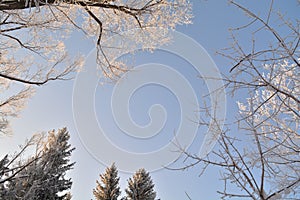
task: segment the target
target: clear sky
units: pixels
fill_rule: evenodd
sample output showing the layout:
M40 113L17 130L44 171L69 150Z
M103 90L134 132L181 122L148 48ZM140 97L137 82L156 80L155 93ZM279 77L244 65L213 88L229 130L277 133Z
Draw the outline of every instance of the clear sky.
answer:
M39 88L19 118L12 122L14 134L8 138L0 137L0 151L2 155L8 152L13 152L28 138L36 132L67 127L71 135L71 144L77 148L71 159L76 162L75 168L70 174L73 180L72 194L74 200L93 199L92 190L95 186L95 182L106 167L101 159L101 155L108 155L121 168L127 172L120 172L122 191L126 186L126 182L135 166L144 167L148 170L157 169L151 173L157 193L157 197L163 200L180 200L187 199L185 192L194 200L205 199L220 199L216 191L222 188L223 182L219 180L219 172L217 168L208 168L205 175L198 177L202 166L196 166L186 171L172 171L159 167L171 157L158 154L142 162L129 163L133 161L124 154L112 153L99 138L99 128L94 129L92 124L95 118L109 140L124 152L151 154L156 151L164 148L173 138L176 131L180 130L180 123L187 120L188 126L194 127L193 119L198 116L196 104L203 105L203 95L208 93L207 85L198 78L199 73L185 56L175 55L166 50L159 50L151 54L138 53L132 62L137 67L155 67L159 66L160 70L165 67L176 74L159 77L151 73L144 75L138 74L133 80L146 77L155 78L154 82L148 81L146 85L139 84L140 87L131 94L130 99L113 97L114 84L94 84L93 80L82 81L74 80L62 82L53 82ZM228 73L230 68L227 60L214 53L230 44L228 28L245 24L248 20L243 13L234 7L228 5L226 1L215 0L201 1L192 1L194 18L193 24L185 26L178 27L178 31L193 39L195 44L202 45L214 61L221 73ZM125 115L120 116L120 123L125 122L123 129L127 129L129 133L137 131L146 138L139 138L126 135L114 118L111 108L112 102L115 108L120 109L128 103L128 109L132 119L136 124L135 128L130 126ZM76 32L68 41L68 46L72 52L80 51L87 55L92 51L94 44ZM296 0L283 1L276 0L274 7L281 10L292 18L299 17L299 7ZM194 153L198 152L202 143L207 130L200 128L196 130L196 137L191 139L192 143L189 150ZM238 1L256 11L264 15L270 1L260 1ZM229 111L226 116L232 119L236 110L235 101L228 98L224 104ZM165 108L158 115L148 116L149 108L159 103ZM185 114L181 108L181 104L186 104L195 111ZM189 101L188 89L193 89L197 101ZM93 57L91 53L87 58L86 67L93 67ZM177 91L171 91L171 86L158 84L157 79L172 84ZM123 77L121 85L128 83L132 84L129 77ZM72 107L73 103L77 102L82 103L87 102L86 106ZM180 160L170 167L179 167L184 164ZM76 84L86 85L86 90L79 90ZM188 80L189 86L178 81L182 79ZM80 131L78 127L86 127L86 131ZM74 94L77 90L81 91L83 95ZM128 168L123 168L124 163L128 163ZM178 98L183 93L183 100ZM154 111L161 108L152 107ZM165 121L162 127L159 122ZM93 99L89 99L88 95L92 95ZM97 153L90 149L98 149ZM81 120L78 125L76 118ZM87 144L86 138L92 143ZM146 127L152 123L153 127ZM156 134L150 130L157 130ZM93 109L91 114L89 108ZM90 88L92 93L88 93Z

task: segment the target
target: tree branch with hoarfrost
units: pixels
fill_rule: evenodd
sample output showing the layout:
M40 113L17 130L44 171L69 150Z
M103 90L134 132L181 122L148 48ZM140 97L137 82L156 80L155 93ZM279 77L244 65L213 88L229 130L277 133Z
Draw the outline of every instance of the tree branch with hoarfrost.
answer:
M78 30L86 36L94 40L97 51L97 60L98 68L107 78L115 80L123 73L130 69L126 61L116 60L121 52L128 52L137 47L144 50L152 50L171 41L168 32L174 30L177 25L191 23L191 4L185 0L168 1L164 0L144 0L140 1L132 0L128 1L120 0L97 1L41 0L0 0L0 90L4 93L0 100L0 132L9 133L9 122L12 117L16 117L22 109L28 98L32 96L34 86L42 85L54 80L64 80L72 78L72 74L81 68L84 59L80 56L70 57L65 43L71 33ZM109 39L117 36L119 38L117 42ZM11 91L16 91L16 87L18 92L11 95Z
M239 200L243 198L257 200L300 199L300 133L299 129L300 121L300 30L299 19L287 19L280 11L276 12L273 7L276 1L270 1L270 8L264 13L258 14L234 1L229 1L231 5L239 9L248 16L249 22L243 26L231 29L232 45L219 53L232 61L228 76L224 76L224 80L227 90L233 96L232 100L237 100L238 111L237 120L226 122L230 125L224 131L219 128L220 136L218 145L207 157L203 158L188 152L179 146L186 157L186 165L179 169L183 170L201 163L203 168L202 174L208 166L218 166L221 170L221 178L224 182L224 189L218 192L223 199L235 198ZM215 118L210 114L207 120L200 121L200 125L209 125L208 121ZM245 42L245 36L249 36L250 40ZM260 39L268 37L268 41ZM209 108L204 111L210 113ZM231 130L237 129L237 133ZM243 34L239 34L242 30Z

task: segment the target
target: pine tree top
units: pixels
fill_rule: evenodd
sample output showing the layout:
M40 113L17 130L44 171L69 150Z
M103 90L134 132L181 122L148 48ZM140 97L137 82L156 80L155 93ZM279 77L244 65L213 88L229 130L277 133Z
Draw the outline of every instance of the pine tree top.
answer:
M140 168L133 176L133 177L128 180L128 188L125 190L127 195L127 199L130 200L154 200L156 196L156 192L154 190L154 185L148 172L143 168Z
M100 175L100 179L101 183L98 181L96 181L97 186L96 187L93 191L93 193L96 199L99 200L117 200L119 196L121 193L119 185L119 182L118 171L114 163L110 166L111 167L106 168L105 173Z

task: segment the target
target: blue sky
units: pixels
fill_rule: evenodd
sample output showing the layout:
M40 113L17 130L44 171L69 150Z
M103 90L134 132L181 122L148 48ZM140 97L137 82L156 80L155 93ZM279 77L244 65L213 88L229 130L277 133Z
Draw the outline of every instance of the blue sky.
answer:
M72 194L75 200L93 198L92 189L96 186L95 182L106 167L90 153L80 139L81 133L93 137L94 132L78 133L74 119L74 111L72 105L75 80L61 82L53 82L37 89L37 93L29 102L27 107L22 113L19 119L13 120L13 126L14 134L8 138L0 137L0 149L1 153L13 152L28 138L34 133L63 127L67 127L71 135L71 144L77 148L72 158L76 163L75 168L70 174L73 180ZM162 147L172 139L174 133L178 129L181 118L180 102L176 99L176 95L165 87L155 84L148 84L138 89L131 97L129 104L130 113L134 122L141 126L147 125L150 121L148 110L153 104L160 104L164 106L167 116L165 125L158 134L148 139L138 139L130 137L124 134L113 121L113 116L110 109L111 97L114 85L109 84L95 86L95 116L109 138L116 145L131 152L145 152L154 151ZM193 24L185 26L180 26L177 30L192 38L205 48L223 74L227 74L230 68L227 60L215 54L216 51L228 46L230 42L229 28L245 24L247 20L246 16L236 8L228 5L226 1L215 0L199 1L192 1L194 18ZM164 200L170 199L177 200L189 199L185 196L186 191L193 200L204 199L220 199L216 191L222 189L223 182L219 180L219 170L215 168L208 168L205 174L198 178L201 166L197 166L184 172L161 169L151 173L154 182L158 197ZM179 56L161 50L151 54L139 53L134 59L133 63L137 66L149 63L157 63L166 65L176 70L189 81L197 96L199 104L203 103L203 97L208 91L204 82L199 79L197 71L185 60ZM93 49L92 41L87 41L81 34L73 34L69 41L68 46L72 52L80 51L87 54ZM297 1L275 1L275 9L279 8L290 17L299 19ZM263 15L270 1L238 1ZM190 147L190 152L198 152L204 137L202 133L207 131L200 127ZM236 111L235 101L228 99L226 106L232 112L227 112L227 118L233 118ZM126 181L132 174L120 172L122 191L126 186ZM127 161L126 157L116 157L115 163ZM170 167L179 167L183 164L179 161ZM98 148L106 154L110 153L101 147L101 141ZM86 119L85 124L89 125L91 119ZM71 41L79 41L76 45ZM262 40L267 39L267 36L263 36ZM240 35L242 39L247 35ZM198 108L195 106L195 114ZM153 160L154 163L160 160Z

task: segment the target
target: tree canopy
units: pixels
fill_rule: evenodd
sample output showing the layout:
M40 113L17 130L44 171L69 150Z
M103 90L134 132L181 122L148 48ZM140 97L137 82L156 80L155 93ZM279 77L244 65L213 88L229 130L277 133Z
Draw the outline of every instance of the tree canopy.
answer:
M129 51L137 46L143 49L153 49L170 41L168 31L175 29L177 25L191 23L191 6L189 1L181 0L169 1L165 0L127 1L122 0L98 1L69 1L17 0L5 0L0 2L0 91L4 94L0 101L0 132L9 133L9 122L12 117L17 117L27 101L33 94L35 86L40 86L54 80L66 80L73 77L73 73L79 70L84 62L83 56L71 56L65 43L72 32L77 31L94 41L97 52L97 61L99 70L110 79L116 79L130 68L125 61L116 60L122 50ZM115 36L119 38L114 42L109 39Z

